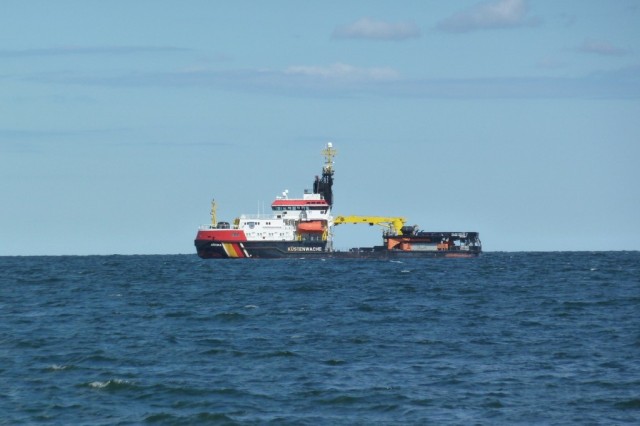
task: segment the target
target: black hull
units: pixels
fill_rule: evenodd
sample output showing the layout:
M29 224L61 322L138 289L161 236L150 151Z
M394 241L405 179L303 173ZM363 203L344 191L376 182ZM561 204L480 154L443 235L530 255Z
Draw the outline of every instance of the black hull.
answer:
M381 246L353 249L346 251L327 251L326 243L292 242L250 242L234 243L235 251L219 243L213 243L209 240L196 240L195 244L198 256L204 259L249 258L267 259L304 258L369 259L401 259L424 258L467 258L480 256L481 250L477 248L467 249L418 251L389 250Z
M344 252L338 251L330 253L328 257L332 258L351 259L383 259L395 260L408 259L431 258L472 258L477 257L481 254L481 250L448 250L426 251L418 251L388 250L382 247L376 247L372 248L367 248L353 249Z
M261 241L233 243L234 247L230 247L221 243L213 243L209 240L195 240L195 244L198 256L204 259L241 258L257 258L270 259L289 258L312 257L326 257L327 253L326 248L326 242L279 241L273 242L265 242Z

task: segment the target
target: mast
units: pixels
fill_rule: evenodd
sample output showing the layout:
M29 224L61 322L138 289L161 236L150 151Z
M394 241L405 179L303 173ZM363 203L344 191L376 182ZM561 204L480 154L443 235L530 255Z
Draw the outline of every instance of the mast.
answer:
M333 147L332 142L328 142L325 148L322 152L322 153L325 157L325 164L323 167L323 172L327 171L331 173L332 176L333 174L333 157L337 156L337 152Z
M324 164L321 178L316 176L313 186L313 190L314 194L319 194L326 200L330 207L332 207L333 201L333 195L332 190L334 169L333 166L333 158L336 156L337 152L333 147L332 143L328 142L322 153L325 158L325 162Z
M217 224L217 216L216 212L217 208L216 204L215 199L212 199L211 206L211 226L215 228Z

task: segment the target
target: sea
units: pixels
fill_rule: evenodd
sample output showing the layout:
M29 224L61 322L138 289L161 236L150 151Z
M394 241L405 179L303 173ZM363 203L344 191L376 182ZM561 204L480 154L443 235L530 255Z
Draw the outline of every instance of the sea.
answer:
M112 425L167 424L273 425L576 424L640 424L640 252L488 252L475 259L414 259L403 261L340 259L242 260L200 260L196 255L0 257L0 425Z

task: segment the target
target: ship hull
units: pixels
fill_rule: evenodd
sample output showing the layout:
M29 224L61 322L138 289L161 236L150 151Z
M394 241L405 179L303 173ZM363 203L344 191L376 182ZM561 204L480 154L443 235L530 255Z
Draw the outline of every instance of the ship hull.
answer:
M481 250L452 250L418 251L387 249L382 246L354 249L347 251L328 251L325 243L313 243L297 241L293 242L282 241L270 242L257 241L233 242L224 243L207 240L194 240L198 256L204 259L253 258L273 259L292 258L325 258L348 259L391 259L434 258L470 258L480 256Z
M326 242L281 241L255 241L233 242L213 242L210 240L200 240L196 239L195 244L198 256L204 259L247 258L260 258L271 259L284 258L315 257L326 257L328 252L326 250Z
M353 249L344 252L340 251L332 252L328 257L334 258L351 259L381 259L396 260L409 259L432 258L472 258L477 257L481 254L481 250L448 250L426 251L418 251L387 249L381 246L379 247Z

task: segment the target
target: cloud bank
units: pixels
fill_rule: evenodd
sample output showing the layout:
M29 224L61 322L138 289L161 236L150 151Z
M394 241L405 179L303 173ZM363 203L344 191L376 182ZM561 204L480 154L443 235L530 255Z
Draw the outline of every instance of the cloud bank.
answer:
M298 65L279 70L262 70L240 69L221 70L207 69L149 73L142 72L111 76L82 75L75 73L34 74L20 79L43 84L69 84L89 86L145 88L150 87L180 87L230 91L281 96L327 98L374 96L402 98L443 99L546 99L577 98L640 99L640 65L577 77L528 77L464 78L452 79L444 78L408 79L392 68L366 68L340 63L326 66L310 65Z
M441 31L457 33L463 33L482 30L510 28L536 25L540 22L539 18L528 17L528 7L525 0L490 0L475 5L460 11L438 23L436 28Z
M287 68L283 73L294 76L319 77L326 79L337 79L357 81L378 80L390 80L399 78L401 73L389 67L379 68L360 68L352 65L341 63L337 63L329 66L294 66Z
M332 32L332 39L359 39L382 40L391 40L396 41L420 37L420 31L416 24L408 21L404 22L390 23L390 22L375 20L371 18L365 17L350 24L339 26Z

